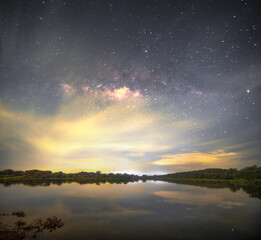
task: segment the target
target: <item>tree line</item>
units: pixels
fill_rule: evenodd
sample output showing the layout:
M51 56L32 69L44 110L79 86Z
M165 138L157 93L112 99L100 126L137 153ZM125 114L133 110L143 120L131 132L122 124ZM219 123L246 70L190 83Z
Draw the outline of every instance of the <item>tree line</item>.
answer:
M208 169L185 172L181 172L168 174L164 175L155 175L151 176L147 175L140 176L132 174L111 173L107 174L100 171L92 172L67 173L60 172L45 171L34 169L36 170L19 171L15 171L11 169L8 169L0 171L0 178L8 178L31 179L35 178L46 179L93 179L101 181L101 182L107 180L123 182L130 182L142 180L144 181L149 180L159 180L184 179L225 179L229 180L238 179L244 179L248 180L255 179L261 179L261 167L255 166L246 167L239 170L235 168L226 169L216 168L212 168Z
M179 178L187 179L185 178L196 179L226 179L230 180L235 179L244 179L248 180L255 179L261 179L261 167L254 165L255 166L246 167L242 169L239 170L235 168L225 169L217 168L213 168L201 170L185 172L176 173L172 174L168 174L160 177L169 178L175 178L175 179Z
M101 181L104 180L115 180L115 181L119 180L123 182L128 181L137 181L141 178L137 175L123 173L125 174L117 173L108 173L110 174L101 173L101 171L92 172L88 172L68 173L63 173L62 171L56 172L48 171L36 170L38 169L23 171L15 171L11 169L5 169L7 170L0 171L0 178L7 178L28 179L33 179L37 178L42 179L86 179L84 180L91 179L97 179Z

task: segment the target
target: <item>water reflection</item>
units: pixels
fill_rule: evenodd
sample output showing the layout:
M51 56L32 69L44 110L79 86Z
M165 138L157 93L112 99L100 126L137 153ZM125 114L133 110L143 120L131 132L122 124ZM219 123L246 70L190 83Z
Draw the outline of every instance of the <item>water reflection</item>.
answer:
M171 183L186 185L190 185L203 187L219 189L228 188L233 192L235 192L241 189L247 193L248 193L250 197L255 197L261 199L261 181L237 182L220 180L214 181L209 181L199 180L195 181L191 180L182 180L174 179ZM0 179L0 184L1 184L7 187L13 185L17 184L21 184L31 186L42 186L61 185L67 183L77 183L81 185L88 184L94 184L99 185L107 183L114 184L123 184L134 183L136 182L122 181L116 181L110 180L112 181L105 180L99 181L101 180L85 179L78 180L72 179L37 179L15 180L8 180ZM161 181L154 181L157 183Z
M51 234L45 232L42 239L222 239L258 239L261 235L259 229L261 213L261 201L257 198L250 198L245 189L241 186L235 190L234 186L230 187L224 183L203 183L204 187L190 185L186 182L181 184L149 181L145 183L113 184L79 184L75 182L47 181L49 182L34 182L19 184L5 184L0 186L0 193L2 197L0 201L1 211L10 212L20 209L28 213L28 218L34 219L38 217L44 218L53 215L63 219L66 223L64 227ZM256 186L252 194L259 188Z

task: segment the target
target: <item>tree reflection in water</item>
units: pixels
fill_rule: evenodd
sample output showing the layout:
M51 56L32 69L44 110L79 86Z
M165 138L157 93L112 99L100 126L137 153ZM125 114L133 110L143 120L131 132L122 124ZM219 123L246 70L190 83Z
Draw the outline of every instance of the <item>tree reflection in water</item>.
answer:
M163 179L159 181L162 181L180 184L196 186L210 188L218 188L216 189L229 188L233 193L241 189L245 192L249 194L250 197L258 198L261 199L261 181L241 181L219 180L199 180L181 179L177 179L167 180ZM103 179L104 180L86 179L40 179L8 180L0 179L0 184L1 184L7 187L16 184L21 184L29 186L40 186L61 185L66 183L70 183L74 182L80 184L94 184L98 185L107 183L114 184L125 184L130 183L136 181L119 181L121 180L116 181ZM142 181L146 183L146 180Z

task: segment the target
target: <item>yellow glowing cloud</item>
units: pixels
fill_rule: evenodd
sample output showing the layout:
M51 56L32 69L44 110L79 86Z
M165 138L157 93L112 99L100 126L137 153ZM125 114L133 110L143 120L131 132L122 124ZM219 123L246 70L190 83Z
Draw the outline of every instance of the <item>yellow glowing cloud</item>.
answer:
M156 127L162 116L149 114L146 109L146 105L143 100L136 102L134 106L131 98L129 102L127 98L124 103L120 101L113 101L106 105L102 105L94 109L93 101L100 101L105 99L103 93L98 92L90 92L89 95L73 96L66 96L57 114L50 116L46 116L34 113L30 111L12 111L0 105L0 110L2 130L0 137L1 141L6 149L13 150L18 140L23 145L16 151L12 151L18 168L49 168L57 170L71 171L90 170L94 171L99 170L106 172L133 169L141 170L144 166L144 162L138 161L133 161L134 156L143 156L147 153L151 153L165 150L173 147L167 143L168 137L164 129ZM164 141L157 138L158 135L164 135ZM26 147L26 155L20 155L22 153ZM15 139L15 142L10 141L10 136Z
M232 166L236 163L238 158L239 158L239 153L235 152L226 152L223 150L215 150L217 151L207 152L208 153L198 152L187 153L171 154L163 155L160 160L154 161L153 164L158 165L169 166L173 165L174 166L184 166L188 165L192 166L192 165L204 167L221 167Z
M226 147L219 144L219 150L207 152L196 152L173 154L167 154L162 153L172 149L181 149L194 142L191 138L189 143L186 136L192 131L194 132L206 127L206 123L189 120L176 120L174 116L163 112L149 109L147 100L141 96L139 91L132 91L126 87L112 90L114 91L99 88L94 90L87 87L80 90L83 94L75 94L78 90L64 83L62 87L65 93L56 114L49 116L30 111L12 110L0 104L0 143L6 154L3 158L5 163L4 167L15 167L20 169L35 168L69 171L89 170L93 171L100 170L104 172L134 170L139 171L149 170L156 171L160 169L166 171L189 170L208 167L235 167L243 164L242 158L246 158L253 153L253 149L237 152L226 143ZM151 164L152 160L162 152L161 158ZM248 160L249 164L256 164L254 157L252 162ZM7 162L7 155L12 163Z

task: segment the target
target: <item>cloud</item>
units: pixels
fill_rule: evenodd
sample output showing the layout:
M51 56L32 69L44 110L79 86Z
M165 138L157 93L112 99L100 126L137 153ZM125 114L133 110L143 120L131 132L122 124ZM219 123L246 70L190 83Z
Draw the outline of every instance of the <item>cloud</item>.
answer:
M237 166L240 161L240 153L238 152L225 152L224 150L220 149L221 150L217 150L209 152L191 152L187 153L169 154L163 155L160 160L157 160L151 163L155 164L153 165L168 166L175 167L176 169L180 169L185 170L186 168L193 169L203 168L226 167L233 167Z
M104 172L127 171L131 169L141 172L169 172L214 167L245 167L247 158L247 165L256 164L258 151L247 146L241 149L237 145L233 146L226 141L225 147L223 142L215 149L212 143L206 144L206 149L202 150L197 144L198 140L193 136L209 126L204 122L197 122L191 119L183 120L175 119L175 113L171 114L160 110L151 109L148 105L148 100L142 97L138 91L133 91L126 87L110 90L102 88L94 88L88 87L78 90L67 84L61 86L68 92L60 102L60 107L54 115L45 115L39 112L13 109L0 104L0 120L1 128L0 141L1 145L0 150L2 154L0 159L2 167L21 169L36 168L69 171L79 171L83 170L94 171L100 170Z
M237 167L246 165L245 159L249 158L247 164L256 164L258 151L247 146L241 149L239 145L231 144L230 140L216 144L216 142L206 142L204 150L198 143L198 134L209 127L205 120L198 121L190 119L182 120L176 117L176 112L170 113L153 107L149 99L144 98L138 90L132 90L125 86L111 90L102 86L98 88L85 85L75 87L65 83L60 85L65 93L60 101L58 110L52 115L46 115L42 112L36 112L14 109L0 104L0 120L1 128L0 141L1 145L0 150L2 154L0 160L3 167L20 169L37 168L68 171L79 171L84 170L93 171L100 170L104 172L119 171L127 171L131 169L142 172L171 172L179 170L188 170L212 167Z
M76 171L85 170L92 171L101 170L105 172L117 171L131 169L142 169L146 163L140 159L148 153L156 153L164 151L171 148L171 144L167 143L168 137L164 129L157 127L162 118L159 114L150 114L143 99L133 104L133 99L135 93L127 88L125 101L115 101L107 102L104 91L94 92L90 91L90 94L77 95L72 98L65 97L58 112L52 116L46 116L36 112L12 110L0 105L0 113L1 117L0 122L2 127L0 140L4 150L11 153L14 160L12 164L5 161L5 166L25 169L26 168L36 168L69 171ZM16 145L10 137L14 135L15 140L25 144ZM165 136L163 141L155 137L160 134ZM28 146L26 155L23 146ZM16 151L13 151L14 148L20 148Z

